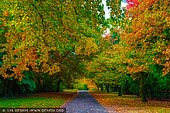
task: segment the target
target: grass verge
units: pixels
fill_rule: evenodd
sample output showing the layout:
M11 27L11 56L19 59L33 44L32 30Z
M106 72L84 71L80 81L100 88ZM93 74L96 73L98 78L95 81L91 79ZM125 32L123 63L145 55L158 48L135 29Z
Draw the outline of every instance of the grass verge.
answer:
M20 97L21 98L5 99L0 99L0 108L57 108L61 106L66 102L67 102L67 101L72 99L76 93L70 93L72 92L68 93L69 92L65 93L64 92L62 93L51 92L49 93L40 93L34 94L30 96Z

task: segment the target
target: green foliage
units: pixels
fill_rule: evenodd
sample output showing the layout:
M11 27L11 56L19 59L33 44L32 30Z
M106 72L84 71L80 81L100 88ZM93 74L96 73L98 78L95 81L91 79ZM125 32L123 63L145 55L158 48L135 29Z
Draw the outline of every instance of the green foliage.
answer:
M87 84L78 84L78 89L81 90L88 90Z
M32 71L26 72L25 70L24 75L26 76L23 77L21 81L18 81L18 85L20 88L22 92L31 92L35 91L36 87L36 86L33 76L34 78L34 73Z
M76 79L74 85L73 84L74 89L83 90L88 90L88 87L86 83L84 83L80 80Z

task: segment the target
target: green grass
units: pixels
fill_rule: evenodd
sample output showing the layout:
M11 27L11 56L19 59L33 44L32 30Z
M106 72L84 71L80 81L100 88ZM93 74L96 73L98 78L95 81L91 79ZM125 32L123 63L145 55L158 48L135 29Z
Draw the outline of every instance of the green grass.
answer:
M0 103L0 108L52 108L61 106L64 102L64 99L55 99L51 98L39 97L31 97L27 98L19 98L15 99L3 100L1 98Z
M22 97L10 99L0 99L0 108L57 108L63 105L64 103L73 98L76 93L58 93L52 92L50 93L42 93L34 94L31 96L26 97Z
M79 90L77 89L63 89L63 92L77 92Z

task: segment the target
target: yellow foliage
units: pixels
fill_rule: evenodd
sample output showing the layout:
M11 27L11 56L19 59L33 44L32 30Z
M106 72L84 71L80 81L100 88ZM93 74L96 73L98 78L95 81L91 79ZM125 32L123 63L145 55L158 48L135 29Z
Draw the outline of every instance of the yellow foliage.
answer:
M168 9L170 9L169 5L169 0L152 0L148 1L144 1L139 4L139 6L128 11L128 13L132 15L132 19L127 21L132 24L126 24L125 30L119 35L121 35L122 43L126 44L127 45L124 49L124 51L127 47L128 51L125 52L125 55L130 54L131 58L123 59L128 61L125 61L132 66L126 68L128 69L130 73L134 73L142 71L147 71L147 66L148 68L149 64L153 64L158 63L164 66L164 67L163 71L164 75L170 72L169 69L170 71L169 59L168 61L170 55L169 52L169 46L168 48L169 41L168 37L164 34L164 30L170 28L169 24L170 16ZM161 55L159 54L158 56L158 53L162 53Z
M98 51L98 47L94 39L92 38L82 38L82 39L78 41L80 42L76 45L75 50L76 48L76 54L79 55L85 55L90 56L92 54L97 52Z
M93 79L86 78L82 78L81 80L80 78L80 83L84 84L88 84L87 85L89 89L93 89L97 88L95 84L92 80Z

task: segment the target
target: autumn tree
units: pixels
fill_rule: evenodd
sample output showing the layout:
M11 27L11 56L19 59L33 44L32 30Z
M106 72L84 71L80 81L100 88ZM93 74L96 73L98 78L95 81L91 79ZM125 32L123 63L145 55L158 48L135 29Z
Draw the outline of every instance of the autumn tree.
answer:
M121 32L121 37L122 43L124 43L129 51L126 54L129 63L128 64L127 68L130 73L135 77L139 77L140 81L140 91L142 98L143 101L147 101L146 99L145 92L145 88L144 86L149 75L148 74L151 70L150 66L154 65L157 63L161 65L163 65L163 73L161 74L165 75L169 73L169 69L168 62L169 64L169 59L167 55L168 54L169 42L168 35L167 35L169 31L169 20L168 22L169 13L168 8L169 10L169 4L168 0L163 0L165 1L159 0L154 1L150 0L152 1L139 1L139 5L128 10L128 14L132 15L132 18L126 26L122 34Z
M120 1L109 1L108 4L111 8L111 18L109 21L112 27L111 29L111 33L117 32L120 36L120 40L119 44L111 45L107 49L103 49L104 52L97 56L98 61L97 66L93 66L88 69L92 69L96 71L99 69L100 73L106 71L105 65L111 64L111 68L115 68L117 70L112 72L124 76L129 75L136 81L138 81L139 86L139 90L142 101L147 101L146 91L149 83L148 82L152 78L156 78L152 75L159 75L156 77L163 75L169 75L169 37L168 39L169 33L169 5L168 0L163 1L159 0L153 1L154 0L146 1L147 0L142 1L130 0L136 3L132 5L128 5L127 9L121 10L120 7ZM156 67L160 71L154 71ZM102 60L103 62L104 65L100 65ZM126 16L122 14L125 12ZM106 58L103 60L101 59ZM103 77L104 79L104 74Z
M2 57L2 61L3 63L0 70L0 75L5 79L12 78L21 81L24 76L24 71L32 71L38 73L36 79L38 75L40 79L44 72L45 73L50 75L54 75L60 78L59 76L63 76L63 74L65 67L69 62L69 60L72 60L70 56L81 56L82 59L96 53L98 50L97 40L101 37L102 30L100 26L104 18L103 19L104 12L101 6L101 1L93 1L78 0L74 1L68 0L63 1L49 0L41 1L43 0L31 0L25 1L17 0L13 1L5 0L1 2L0 6L1 8L1 15L0 20L2 29L3 43L1 43L0 52L5 53Z

